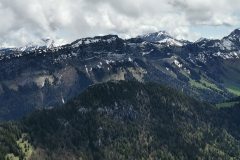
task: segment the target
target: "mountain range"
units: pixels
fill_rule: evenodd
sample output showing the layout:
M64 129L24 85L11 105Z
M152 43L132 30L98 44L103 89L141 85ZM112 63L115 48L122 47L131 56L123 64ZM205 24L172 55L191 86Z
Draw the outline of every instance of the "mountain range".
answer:
M0 119L5 120L17 119L37 109L50 109L56 106L60 106L80 94L89 86L100 83L117 80L136 80L142 82L153 82L172 87L184 93L201 101L214 104L223 102L227 100L240 95L240 30L236 29L229 35L219 40L209 39L201 39L195 42L190 42L186 40L178 40L166 32L162 31L139 36L135 38L127 39L122 39L115 35L98 36L90 38L83 38L66 45L55 47L52 45L34 47L16 48L6 48L0 50Z
M69 44L57 46L49 39L44 39L44 45L29 45L25 47L0 49L0 159L7 160L40 160L44 159L55 160L107 160L117 159L121 160L148 159L182 160L203 159L238 160L240 156L240 96L240 30L236 29L229 35L221 39L210 39L202 38L195 42L184 40L179 40L164 31L142 35L129 39L123 39L115 35L99 36L79 39Z

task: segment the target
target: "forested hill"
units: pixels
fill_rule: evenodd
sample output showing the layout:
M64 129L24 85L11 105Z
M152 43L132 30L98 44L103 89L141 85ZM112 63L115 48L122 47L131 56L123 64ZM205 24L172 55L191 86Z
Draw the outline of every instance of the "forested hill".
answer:
M163 159L176 160L181 159L185 160L202 159L239 159L240 155L240 120L239 116L240 110L240 106L236 106L231 108L219 108L206 104L201 103L178 92L172 89L150 83L145 84L133 81L121 81L104 83L91 86L83 93L62 107L56 107L51 110L40 110L32 114L18 123L7 123L1 124L0 131L0 159L16 157L31 159L35 160L42 159L60 160L89 159L99 160L103 159L107 160L118 159Z

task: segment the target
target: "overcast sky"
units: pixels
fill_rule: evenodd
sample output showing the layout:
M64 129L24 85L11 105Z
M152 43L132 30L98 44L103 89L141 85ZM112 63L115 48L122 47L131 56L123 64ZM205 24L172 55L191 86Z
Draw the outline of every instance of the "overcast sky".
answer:
M21 46L31 42L37 42L44 38L51 38L63 43L71 42L79 38L98 35L111 34L117 34L123 38L133 37L140 34L162 30L165 30L174 36L180 39L184 39L195 40L201 37L214 38L220 38L228 34L235 28L239 28L240 22L240 0L0 0L0 46Z

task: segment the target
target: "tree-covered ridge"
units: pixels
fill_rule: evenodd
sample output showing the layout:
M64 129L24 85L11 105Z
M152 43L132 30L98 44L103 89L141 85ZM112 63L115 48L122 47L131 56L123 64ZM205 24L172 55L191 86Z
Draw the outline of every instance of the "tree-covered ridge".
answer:
M240 110L238 105L233 108L223 108L219 109L213 106L201 103L178 92L172 89L151 83L145 84L133 81L121 81L104 83L92 86L79 96L68 103L63 107L56 108L51 110L43 110L35 112L23 120L19 126L21 133L27 133L29 136L29 140L34 149L30 159L124 159L171 159L175 160L182 159L239 159L240 155L240 130L238 114ZM20 154L8 149L9 153ZM14 142L9 144L16 146Z

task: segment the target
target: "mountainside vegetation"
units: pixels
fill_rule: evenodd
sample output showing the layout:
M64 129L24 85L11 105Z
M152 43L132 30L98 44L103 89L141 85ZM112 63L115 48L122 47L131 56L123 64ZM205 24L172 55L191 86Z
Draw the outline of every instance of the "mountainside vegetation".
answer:
M56 107L52 109L43 109L35 112L29 116L18 122L1 123L0 128L0 159L15 159L13 158L39 160L37 159L62 160L87 159L91 160L110 159L161 159L178 160L209 159L236 160L240 158L240 120L239 116L240 110L240 106L236 104L234 107L217 107L204 103L198 101L170 88L161 86L153 83L142 83L135 81L120 81L114 82L103 83L91 86L85 91L77 97L67 103L62 107Z

